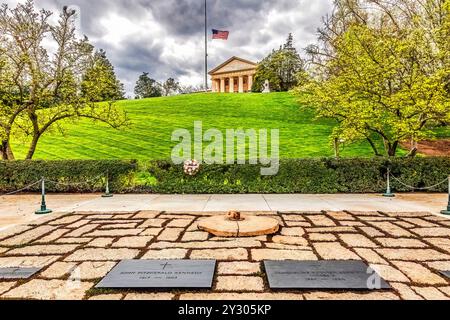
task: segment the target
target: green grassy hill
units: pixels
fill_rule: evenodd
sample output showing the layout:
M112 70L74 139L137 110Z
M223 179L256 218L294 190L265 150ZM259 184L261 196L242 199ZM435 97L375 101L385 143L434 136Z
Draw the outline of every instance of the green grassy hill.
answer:
M34 159L162 159L170 157L171 150L177 144L170 141L173 130L181 128L193 131L194 121L201 120L205 130L216 128L225 133L225 129L280 129L280 156L286 158L332 156L334 152L329 143L329 136L335 122L326 120L315 120L312 112L301 108L290 93L273 93L268 95L256 94L198 94L140 100L118 102L118 106L127 111L132 123L128 128L118 131L101 124L94 124L90 121L85 120L75 123L68 123L63 127L67 128L64 135L56 132L46 134L40 141ZM345 147L342 156L373 156L372 151L366 142ZM23 158L26 150L24 141L14 141L13 146L17 158Z

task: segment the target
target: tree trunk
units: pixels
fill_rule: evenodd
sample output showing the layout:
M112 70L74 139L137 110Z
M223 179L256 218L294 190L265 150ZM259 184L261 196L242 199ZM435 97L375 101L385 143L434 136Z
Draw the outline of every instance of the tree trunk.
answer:
M381 155L378 150L378 149L372 139L368 138L367 139L371 147L372 148L375 155L375 156L380 157Z
M408 153L407 157L409 157L413 158L417 156L418 152L418 148L414 148Z
M10 146L10 144L8 140L3 140L1 143L0 149L0 153L2 160L8 161L15 160L14 154Z
M15 157L10 144L8 141L6 150L8 157L8 159L11 160L15 160Z
M388 145L388 156L391 157L395 157L396 155L397 150L399 143L397 140L396 142L392 143L389 142Z
M37 147L38 142L40 138L40 136L39 134L35 134L32 139L26 158L26 160L32 160L33 157Z
M410 151L407 156L413 158L417 156L418 150L418 145L417 141L413 138L411 140L411 147Z
M335 157L337 159L341 158L340 157L340 143L339 138L335 138L334 141Z
M3 161L4 160L8 160L7 158L6 145L5 141L2 141L1 145L0 146L0 155Z

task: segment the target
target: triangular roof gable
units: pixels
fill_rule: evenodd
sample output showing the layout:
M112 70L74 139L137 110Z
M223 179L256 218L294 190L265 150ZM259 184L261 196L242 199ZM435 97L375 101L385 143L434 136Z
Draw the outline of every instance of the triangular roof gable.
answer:
M220 65L209 72L210 76L212 74L242 70L253 69L257 67L257 63L234 56L233 57L229 59L225 62Z

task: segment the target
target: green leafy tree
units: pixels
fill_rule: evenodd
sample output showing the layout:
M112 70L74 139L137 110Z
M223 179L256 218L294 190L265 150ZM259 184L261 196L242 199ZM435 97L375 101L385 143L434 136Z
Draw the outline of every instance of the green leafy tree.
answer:
M0 150L2 158L6 160L15 159L10 141L12 136L23 137L25 142L29 143L26 159L32 159L40 138L47 132L56 128L63 130L66 121L87 118L97 122L103 122L115 128L119 128L127 124L127 115L116 109L112 103L96 104L95 99L81 94L81 80L85 74L93 53L93 47L86 38L78 39L75 34L74 19L77 13L64 7L56 24L50 24L51 12L46 10L36 11L32 0L28 0L24 3L20 3L12 10L5 4L1 5L0 14L0 134L1 141ZM51 41L56 49L54 54L50 57L43 44L44 41ZM104 84L101 77L98 81L99 88Z
M176 94L180 92L181 91L181 87L179 82L172 78L168 78L162 85L163 95L166 96L168 96Z
M263 87L264 82L267 80L270 82L270 89L273 91L281 91L281 81L278 75L277 70L280 64L281 57L279 49L278 51L273 50L270 54L259 63L257 69L254 79L252 87L252 92L261 92Z
M26 108L26 105L18 105L18 99L20 94L15 87L14 82L16 81L13 76L13 70L9 64L5 56L6 50L0 46L0 123L0 155L3 160L14 159L14 155L10 145L10 139L14 125L23 112Z
M448 49L450 9L450 1L433 0L425 1L423 6L410 0L397 0L390 4L382 1L369 0L373 10L366 10L363 1L340 0L335 2L335 13L326 21L325 26L321 31L321 45L308 48L311 58L311 67L308 73L304 73L299 76L302 85L298 89L300 99L303 103L314 108L319 116L337 119L338 125L333 133L332 139L344 139L349 142L365 139L370 143L376 155L395 156L401 143L408 140L416 141L432 136L432 129L438 125L450 123L450 97L448 89L448 81L450 73L450 53ZM384 153L377 148L377 140L383 141ZM417 150L413 147L409 155L415 155Z
M117 79L113 66L108 59L105 51L101 49L94 54L90 62L90 64L83 78L81 85L83 95L88 97L93 101L112 101L125 99L124 98L125 93L123 84Z
M137 99L149 98L154 97L161 97L163 93L161 85L155 80L149 77L149 73L145 72L139 77L139 78L136 83L135 89L134 91Z
M277 50L273 50L270 54L259 63L253 84L252 91L256 92L260 92L265 81L269 79L271 90L274 91L288 91L294 88L298 84L296 75L304 69L304 63L293 44L293 37L290 33L285 44Z

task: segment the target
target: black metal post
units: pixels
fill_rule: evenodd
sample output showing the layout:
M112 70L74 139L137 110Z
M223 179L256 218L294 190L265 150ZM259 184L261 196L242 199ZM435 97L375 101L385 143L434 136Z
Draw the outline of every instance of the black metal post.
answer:
M41 203L41 209L35 212L35 214L40 215L48 214L52 213L52 210L48 209L46 205L46 198L45 183L45 179L43 176L41 183L41 197L42 195Z
M445 215L450 215L450 175L449 178L449 189L448 187L449 199L447 209L448 210L443 210L441 213Z
M390 168L388 168L387 175L387 190L385 194L383 194L384 197L388 197L390 198L395 197L395 194L392 193L391 186L391 181L390 177L391 173Z
M106 183L105 194L102 195L103 198L109 198L113 197L113 194L110 193L109 184L109 173L107 173L106 176Z

